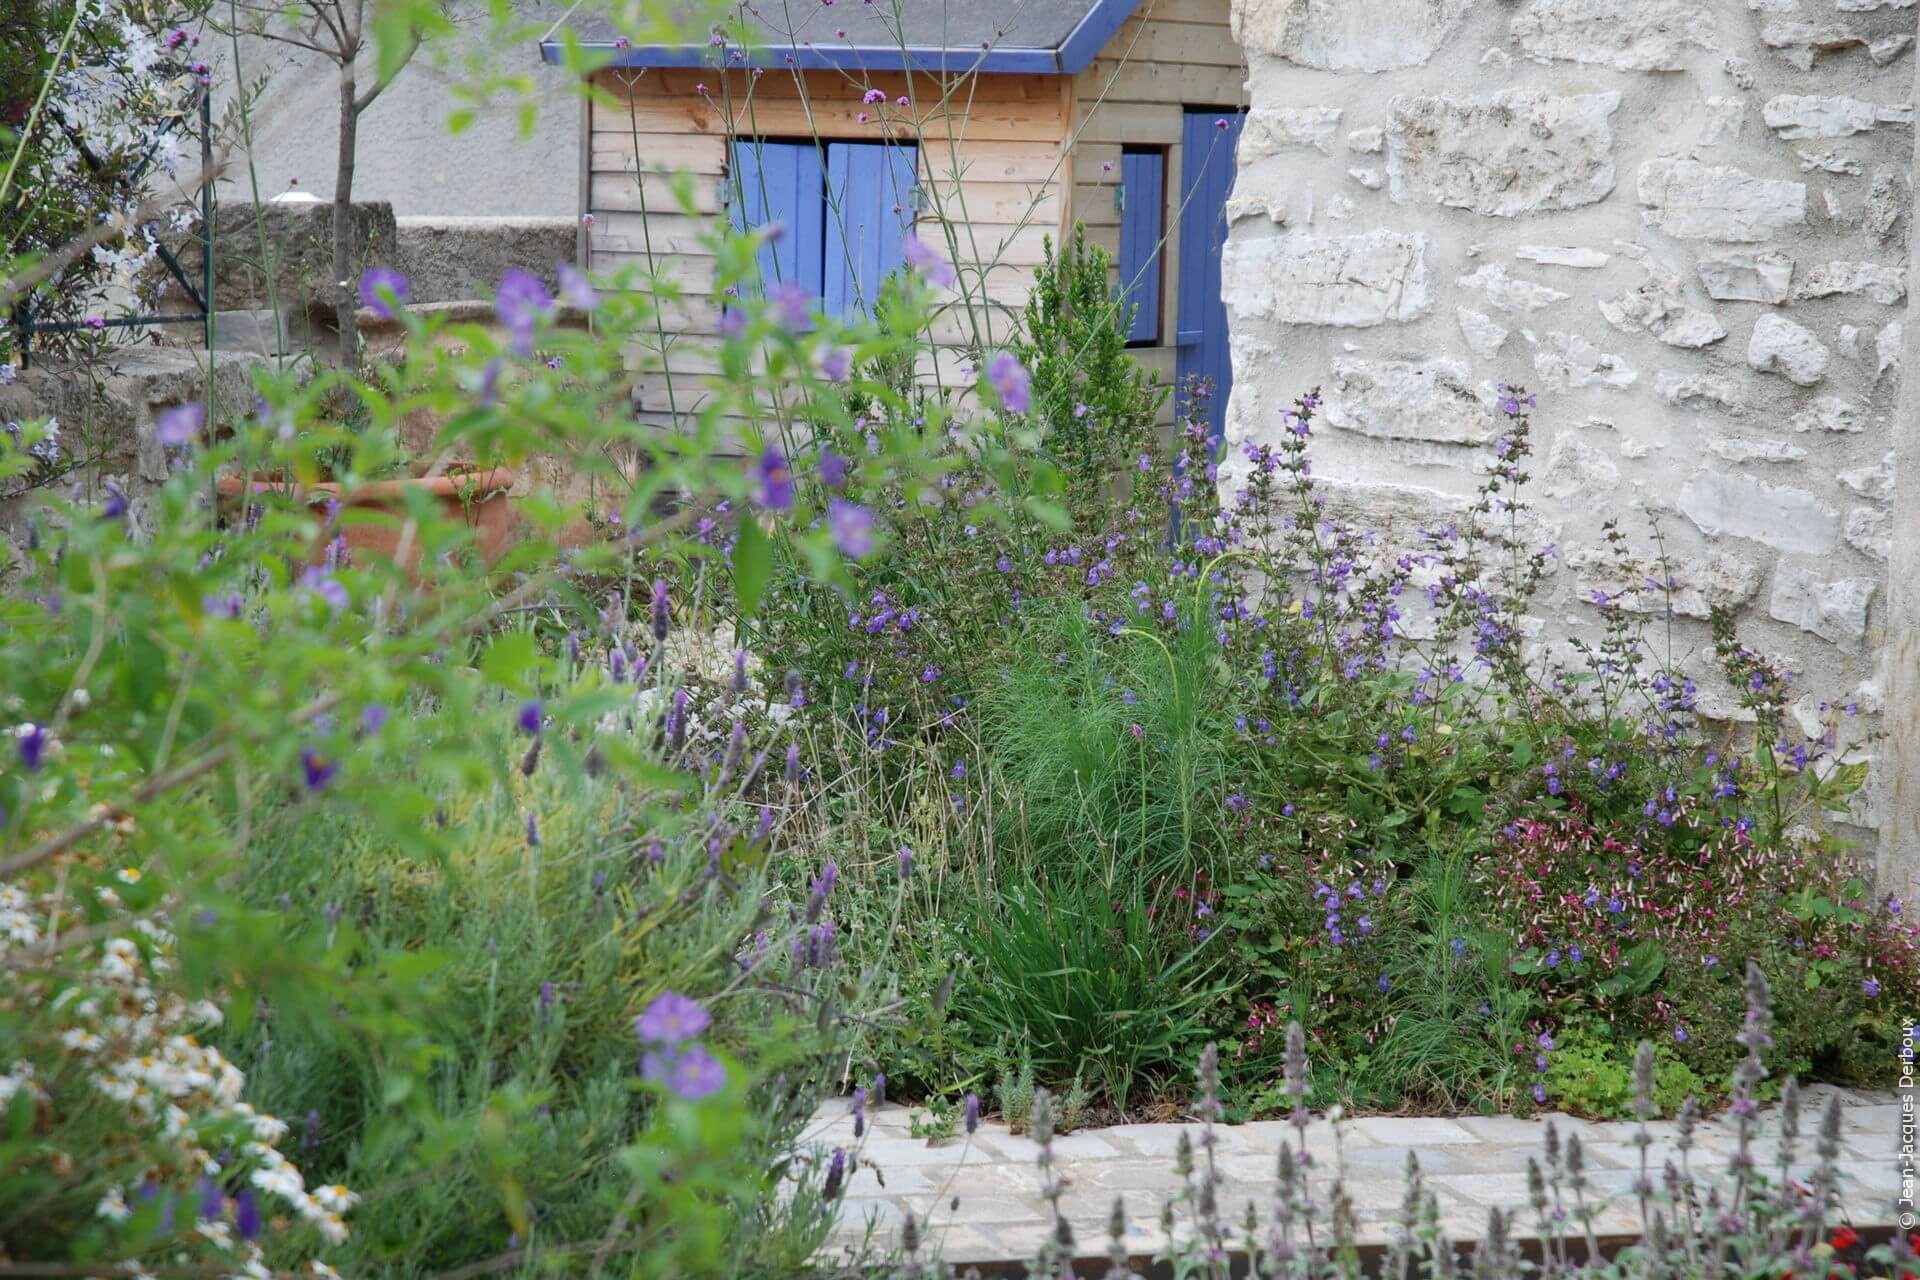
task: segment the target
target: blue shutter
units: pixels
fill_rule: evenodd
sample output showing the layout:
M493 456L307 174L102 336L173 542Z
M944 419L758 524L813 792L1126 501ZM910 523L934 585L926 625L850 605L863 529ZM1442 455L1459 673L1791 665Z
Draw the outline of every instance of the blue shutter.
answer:
M870 308L884 279L902 264L904 236L913 219L912 192L917 180L917 147L910 144L833 144L828 148L824 284L825 310L831 315L847 318Z
M1118 263L1120 305L1136 306L1127 336L1131 342L1151 342L1159 337L1161 325L1161 260L1158 253L1164 224L1164 154L1160 151L1123 153L1121 179L1122 203Z
M1183 386L1190 375L1200 375L1212 381L1215 393L1207 415L1210 435L1217 447L1223 430L1225 405L1231 389L1232 375L1221 274L1221 251L1226 239L1225 201L1233 185L1236 147L1245 117L1237 111L1188 110L1184 116L1182 170L1182 210L1179 231L1179 291L1176 327L1177 340L1176 379Z
M731 219L736 230L744 231L777 222L784 223L786 233L761 248L758 261L763 289L794 281L816 296L823 288L821 249L823 228L824 190L820 152L813 144L767 142L742 139L732 146Z

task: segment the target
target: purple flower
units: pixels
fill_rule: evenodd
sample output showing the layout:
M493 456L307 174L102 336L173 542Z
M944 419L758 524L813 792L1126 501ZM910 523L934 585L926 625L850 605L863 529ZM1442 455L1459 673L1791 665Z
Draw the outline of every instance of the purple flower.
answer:
M1676 1024L1673 1035L1676 1042L1681 1043L1685 1043L1690 1039L1689 1034L1684 1024Z
M166 448L183 448L194 442L205 418L205 407L197 402L175 406L161 413L156 420L154 432L155 442Z
M803 332L812 327L812 313L816 299L812 293L796 282L789 281L777 286L768 296L776 309L780 324L790 332Z
M911 878L913 862L913 853L910 846L903 844L898 851L897 862L900 878L904 881Z
M834 383L845 383L850 376L852 365L852 354L845 348L836 347L828 350L820 357L819 368L823 377Z
M970 1093L965 1096L964 1116L965 1114L964 1126L969 1136L975 1133L980 1123L980 1103L977 1094Z
M670 605L667 585L664 580L656 580L653 586L651 599L650 618L652 635L657 644L665 642L669 631L670 617Z
M251 1187L244 1187L233 1197L235 1212L235 1231L242 1240L253 1240L259 1236L263 1225L260 1211Z
M526 814L525 833L527 846L536 848L541 845L536 813L530 809Z
M694 1042L678 1053L647 1053L642 1057L641 1072L644 1078L663 1086L683 1100L697 1101L713 1095L725 1087L727 1076L725 1067L700 1044Z
M302 749L300 758L304 782L308 792L318 792L328 787L339 771L339 764L323 759L313 748Z
M1464 938L1456 937L1450 941L1450 947L1453 955L1457 958L1465 956L1467 945Z
M955 274L951 264L915 235L910 234L905 237L902 247L904 259L909 266L921 275L931 284L938 287L951 287L955 282Z
M786 458L777 446L768 445L761 454L756 467L756 475L759 485L758 500L761 505L771 510L783 512L790 510L794 499L793 477Z
M529 735L540 735L543 724L543 703L538 699L528 699L520 708L516 721L519 731Z
M557 276L562 296L568 304L578 310L589 311L597 307L599 298L585 274L569 264L563 263L557 265Z
M844 555L856 559L863 558L874 550L873 515L866 509L858 504L836 497L829 500L827 516L828 525L836 545Z
M1392 986L1388 974L1382 973L1379 977L1376 984L1379 991L1383 993L1388 992Z
M512 268L503 275L496 296L496 312L501 323L509 332L513 349L524 358L532 354L534 331L539 322L554 311L554 302L545 285L531 273L519 268Z
M375 266L367 269L360 278L358 287L360 304L382 319L391 320L397 318L397 309L406 306L410 297L408 278L401 272L391 268Z
M847 465L845 459L830 448L824 448L817 461L817 470L820 482L830 488L839 489L845 485L847 477Z
M35 723L28 723L17 729L18 747L23 767L29 772L35 772L41 767L48 738L46 727Z
M711 1022L710 1014L696 1000L669 990L656 997L635 1021L635 1032L640 1039L651 1044L675 1047L704 1033Z
M1532 1095L1536 1103L1543 1104L1547 1101L1548 1096L1546 1088L1543 1083L1536 1083L1532 1089Z
M314 568L309 568L302 575L298 585L303 589L310 592L326 603L330 611L336 613L351 606L351 598L345 587L335 578Z
M1880 985L1876 979L1869 977L1862 980L1861 985L1862 992L1871 999L1880 995Z
M112 479L103 482L102 488L104 495L101 505L102 518L109 520L117 520L125 516L131 505L128 496L122 487Z
M1009 412L1020 414L1027 413L1031 406L1030 373L1017 357L1003 350L994 356L988 365L988 379L1002 406Z

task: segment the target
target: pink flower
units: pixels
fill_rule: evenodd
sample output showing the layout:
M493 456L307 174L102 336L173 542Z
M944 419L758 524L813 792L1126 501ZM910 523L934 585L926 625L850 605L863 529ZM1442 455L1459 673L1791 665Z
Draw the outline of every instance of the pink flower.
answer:
M869 105L883 103L886 99L884 92L876 88L869 88L862 96L862 102Z

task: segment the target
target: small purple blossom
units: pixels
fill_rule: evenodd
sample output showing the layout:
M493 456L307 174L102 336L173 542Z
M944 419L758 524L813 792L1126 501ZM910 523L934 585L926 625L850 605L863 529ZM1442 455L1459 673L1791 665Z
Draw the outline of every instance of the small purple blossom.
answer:
M953 267L948 261L915 235L907 234L902 245L903 256L906 264L936 287L951 287L956 279Z
M1003 407L1011 413L1024 414L1031 409L1030 372L1012 352L1001 351L992 358L988 367L988 380Z
M856 559L864 558L874 550L874 518L867 508L835 496L828 503L827 523L835 544L844 555Z
M194 442L205 419L205 407L198 401L175 406L162 412L155 421L154 436L156 443L166 448L184 448Z
M642 1041L659 1046L675 1047L704 1033L711 1024L710 1014L701 1004L687 996L668 990L656 997L635 1021L635 1033Z
M757 499L762 506L775 511L785 512L791 509L794 499L794 486L792 473L785 456L777 446L769 445L761 454L755 468L758 490Z
M304 785L309 792L319 792L329 786L338 773L339 767L337 763L324 759L313 748L302 749L300 757Z
M562 296L569 306L581 311L591 311L599 305L599 298L587 276L572 265L561 262L557 267L557 276Z
M501 323L509 332L513 349L523 357L531 356L533 348L533 334L539 322L554 312L554 302L546 287L536 275L519 268L512 268L503 275L496 296L496 313Z
M397 309L405 307L410 297L409 283L405 274L392 268L373 266L362 273L358 286L360 304L383 320L397 319Z

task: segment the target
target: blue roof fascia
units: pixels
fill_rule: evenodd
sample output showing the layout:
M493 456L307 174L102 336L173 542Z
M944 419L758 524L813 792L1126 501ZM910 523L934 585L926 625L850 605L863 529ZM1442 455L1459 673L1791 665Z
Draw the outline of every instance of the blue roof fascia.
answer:
M753 50L740 65L796 68L801 70L963 72L1071 74L1062 67L1059 53L1051 49L999 48L986 51L929 47L825 47L809 44L785 50L768 47ZM712 60L710 46L617 46L607 41L581 41L578 48L611 55L605 66L637 68L718 68ZM539 45L544 62L560 64L564 46L560 41L544 40Z
M1141 0L1095 0L1094 4L1069 34L1057 52L1060 74L1074 75L1086 69L1138 7Z

